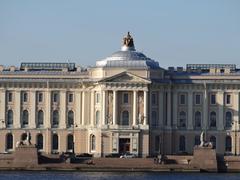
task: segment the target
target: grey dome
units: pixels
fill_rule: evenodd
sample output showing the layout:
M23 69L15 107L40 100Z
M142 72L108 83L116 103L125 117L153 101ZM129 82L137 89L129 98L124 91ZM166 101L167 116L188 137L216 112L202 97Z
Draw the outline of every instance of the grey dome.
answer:
M156 69L160 68L159 65L159 63L149 58L142 53L135 50L133 40L130 35L129 33L128 36L124 38L124 41L129 41L124 43L121 50L114 53L110 56L102 60L96 62L96 66L99 67L129 67L134 68L132 67L139 68L147 68ZM129 45L130 43L130 47Z

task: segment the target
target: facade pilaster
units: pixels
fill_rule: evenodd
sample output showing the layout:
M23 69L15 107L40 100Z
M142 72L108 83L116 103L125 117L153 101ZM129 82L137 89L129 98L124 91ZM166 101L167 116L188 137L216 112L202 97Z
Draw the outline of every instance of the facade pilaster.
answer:
M144 91L144 120L143 124L146 125L148 124L148 102L149 104L148 99L148 91Z
M66 111L66 91L62 91L64 90L60 91L60 123L59 121L60 128L64 129L65 127L66 129L66 121L67 123L66 118L67 120Z
M21 91L17 90L15 92L15 96L14 111L14 128L20 128L21 126Z
M102 125L106 125L106 91L104 91L106 90L102 91Z
M159 117L158 115L159 119L159 126L162 127L164 123L164 93L160 90L158 94L159 98L158 109Z
M93 90L91 93L91 103L90 108L91 106L90 111L90 122L91 126L94 126L95 122L94 124L95 120L95 117L96 119L95 114L95 102L94 104L95 93Z
M81 97L82 101L82 110L81 121L81 125L82 125L86 124L84 123L85 119L85 106L86 106L85 102L86 96L85 98L86 94L85 91L82 91L82 99Z
M217 129L219 130L223 130L224 128L224 93L223 91L219 91L217 94L217 98L218 110L218 118Z
M51 110L51 91L48 89L45 93L46 97L45 98L45 109L46 109L44 121L44 125L46 128L50 128L51 126L51 117L52 117L51 113L52 115Z
M76 94L75 102L76 108L75 106L76 112L76 116L75 120L76 118L75 124L75 126L76 124L78 128L81 124L81 107L82 109L81 100L81 92L77 91Z
M171 102L172 98L172 94L171 90L168 90L167 95L167 128L171 128L172 113L172 100Z
M113 92L113 125L116 125L117 119L117 92L115 89Z
M206 86L204 89L203 104L203 128L204 130L208 129L208 94Z
M193 128L193 93L194 92L190 91L188 93L188 99L187 97L188 101L188 115L187 122L188 120L187 125L187 129L192 130Z
M133 126L135 126L137 122L136 123L137 111L137 91L134 90L133 93Z
M178 92L174 91L173 94L173 128L177 128L178 122Z
M30 116L29 127L32 128L36 128L36 92L35 90L31 90L30 93Z
M7 121L6 116L6 91L2 89L1 91L0 89L0 118L1 128L7 127L5 126L6 124L6 119Z

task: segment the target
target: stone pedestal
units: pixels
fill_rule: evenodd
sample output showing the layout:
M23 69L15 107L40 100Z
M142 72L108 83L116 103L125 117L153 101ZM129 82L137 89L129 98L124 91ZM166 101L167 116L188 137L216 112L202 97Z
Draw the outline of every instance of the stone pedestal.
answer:
M217 164L217 158L215 149L213 149L210 147L195 147L194 149L193 160L191 161L191 165L195 168L199 168L201 171L216 172L218 171Z
M38 158L37 147L36 149L35 145L21 145L15 149L13 162L13 166L20 167L26 167L38 165Z

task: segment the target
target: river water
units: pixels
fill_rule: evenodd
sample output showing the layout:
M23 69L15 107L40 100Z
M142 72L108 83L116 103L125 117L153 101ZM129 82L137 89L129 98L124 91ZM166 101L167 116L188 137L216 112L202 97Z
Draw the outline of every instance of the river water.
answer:
M141 180L145 179L150 180L186 180L240 180L240 174L235 174L231 173L227 174L221 173L138 173L140 172L134 173L135 172L129 173L119 173L97 172L54 172L50 171L42 172L29 172L31 171L25 172L4 171L0 171L0 179L9 180L7 179L20 180L54 180L58 179L62 180L77 179L86 180L90 179L97 180L124 180L128 179L133 180Z

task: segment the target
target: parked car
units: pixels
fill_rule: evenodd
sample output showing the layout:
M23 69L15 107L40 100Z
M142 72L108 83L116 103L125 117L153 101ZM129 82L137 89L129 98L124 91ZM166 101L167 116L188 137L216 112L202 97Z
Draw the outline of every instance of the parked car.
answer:
M119 158L120 156L120 154L116 153L112 153L105 156L107 158Z
M130 153L126 153L122 155L121 154L120 158L136 158L138 156L135 154Z

